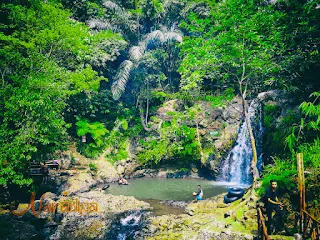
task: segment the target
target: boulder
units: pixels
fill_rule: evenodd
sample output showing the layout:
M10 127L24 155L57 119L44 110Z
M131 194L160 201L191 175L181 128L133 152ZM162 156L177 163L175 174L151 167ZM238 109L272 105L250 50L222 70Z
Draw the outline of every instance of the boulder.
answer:
M61 155L59 165L60 163L60 169L69 169L69 168L71 164L71 160L72 158L70 154L65 153Z
M111 182L115 182L118 180L119 174L118 176L118 172L115 168L111 163L104 159L100 159L100 160L94 162L97 167L98 171L97 172L97 177L106 183Z
M86 171L79 171L76 173L75 173L73 177L68 178L66 183L60 186L59 191L60 192L66 192L70 195L73 195L80 192L84 192L89 190L90 188L96 184L96 181L93 179L91 174L90 174L87 169Z

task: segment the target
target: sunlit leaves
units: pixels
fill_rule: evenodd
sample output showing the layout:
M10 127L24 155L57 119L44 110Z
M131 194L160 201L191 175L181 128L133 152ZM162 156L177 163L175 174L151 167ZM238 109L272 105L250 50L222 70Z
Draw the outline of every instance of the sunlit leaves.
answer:
M205 80L217 81L217 84L222 83L232 84L236 81L243 77L251 82L249 88L254 86L254 90L263 89L264 82L270 84L271 82L263 79L270 79L272 75L280 71L281 67L277 63L276 52L282 51L282 46L280 30L276 24L277 18L281 18L281 14L277 11L270 14L268 6L259 7L254 1L242 2L223 1L211 6L211 16L205 19L195 13L190 13L187 20L180 25L190 32L191 37L186 37L182 45L181 55L183 60L179 70L182 76L181 83L181 89L186 90L198 89L202 87L202 82ZM243 69L245 65L245 75L242 77Z
M102 80L106 81L107 79L98 75L94 68L98 66L105 66L118 57L120 51L125 48L126 43L119 34L105 31L94 33L84 24L71 18L71 14L55 1L31 1L25 5L14 3L2 5L1 14L6 11L4 18L5 24L1 24L0 41L0 63L1 75L0 104L1 108L0 119L0 149L3 154L0 155L0 163L5 161L9 163L3 168L5 172L1 172L8 183L13 183L22 185L32 183L26 178L29 173L29 160L39 160L42 155L44 159L57 150L63 150L67 142L67 129L71 126L66 121L65 116L63 112L66 106L67 99L74 94L78 94L84 91L88 92L97 91ZM96 145L103 145L99 136L100 130L96 129L97 136L92 133L92 137L97 139ZM78 115L78 111L69 115Z

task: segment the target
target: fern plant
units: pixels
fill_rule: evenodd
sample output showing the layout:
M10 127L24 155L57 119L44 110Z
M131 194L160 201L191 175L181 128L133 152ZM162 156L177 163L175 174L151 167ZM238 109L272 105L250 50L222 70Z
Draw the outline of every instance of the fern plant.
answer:
M286 139L289 148L294 155L299 144L300 144L307 141L310 137L314 136L316 132L320 130L320 104L319 102L320 92L314 92L309 96L314 98L315 99L311 102L303 102L299 107L305 116L304 118L301 118L300 123L293 126L292 127L291 133Z
M98 154L102 152L105 145L105 136L109 131L105 128L103 124L99 122L90 123L89 121L85 119L81 119L76 123L77 127L77 134L78 136L82 136L89 135L92 139L92 141L89 140L88 144L82 144L78 145L80 151L84 153L87 157L94 157Z

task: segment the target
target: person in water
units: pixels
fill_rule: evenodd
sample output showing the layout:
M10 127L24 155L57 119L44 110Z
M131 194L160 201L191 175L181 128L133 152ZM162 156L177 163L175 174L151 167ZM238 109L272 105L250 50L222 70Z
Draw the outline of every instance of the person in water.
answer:
M198 185L197 188L198 192L197 193L193 193L193 194L195 197L195 201L198 201L203 200L203 190L202 190L200 185Z
M120 177L118 183L120 185L128 185L127 179L126 181L124 178Z
M279 217L280 222L278 226L279 226L279 230L283 229L283 218L282 213L283 205L278 199L278 195L279 195L277 187L277 182L274 180L270 180L270 186L268 189L267 188L265 193L266 205L266 211L268 219L267 226L269 235L271 232L272 214L274 210L276 213Z

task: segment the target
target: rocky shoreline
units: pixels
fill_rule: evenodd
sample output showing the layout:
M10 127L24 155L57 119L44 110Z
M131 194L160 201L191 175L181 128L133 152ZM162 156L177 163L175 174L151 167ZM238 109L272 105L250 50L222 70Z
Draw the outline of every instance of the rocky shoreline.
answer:
M64 185L59 187L63 191L59 194L48 192L43 195L41 211L38 218L34 216L34 211L38 214L41 200L34 201L34 209L30 208L28 212L22 216L14 216L8 211L0 216L0 232L4 239L43 239L47 240L70 239L118 239L124 232L128 232L127 239L236 239L254 239L257 234L257 224L255 202L256 200L247 195L232 204L223 204L223 198L224 194L196 203L169 200L159 202L171 207L184 209L185 213L176 215L172 214L157 216L150 214L152 208L149 203L138 200L131 196L116 196L108 194L101 190L92 188L97 182L91 174L82 170L69 175L67 181L61 181ZM53 211L46 212L45 206L62 205L67 203L73 207L73 211L57 208ZM97 211L85 211L91 204L97 204ZM26 209L26 204L20 204L18 210ZM62 177L68 176L62 173ZM80 208L86 204L87 207ZM287 239L283 237L277 239Z

